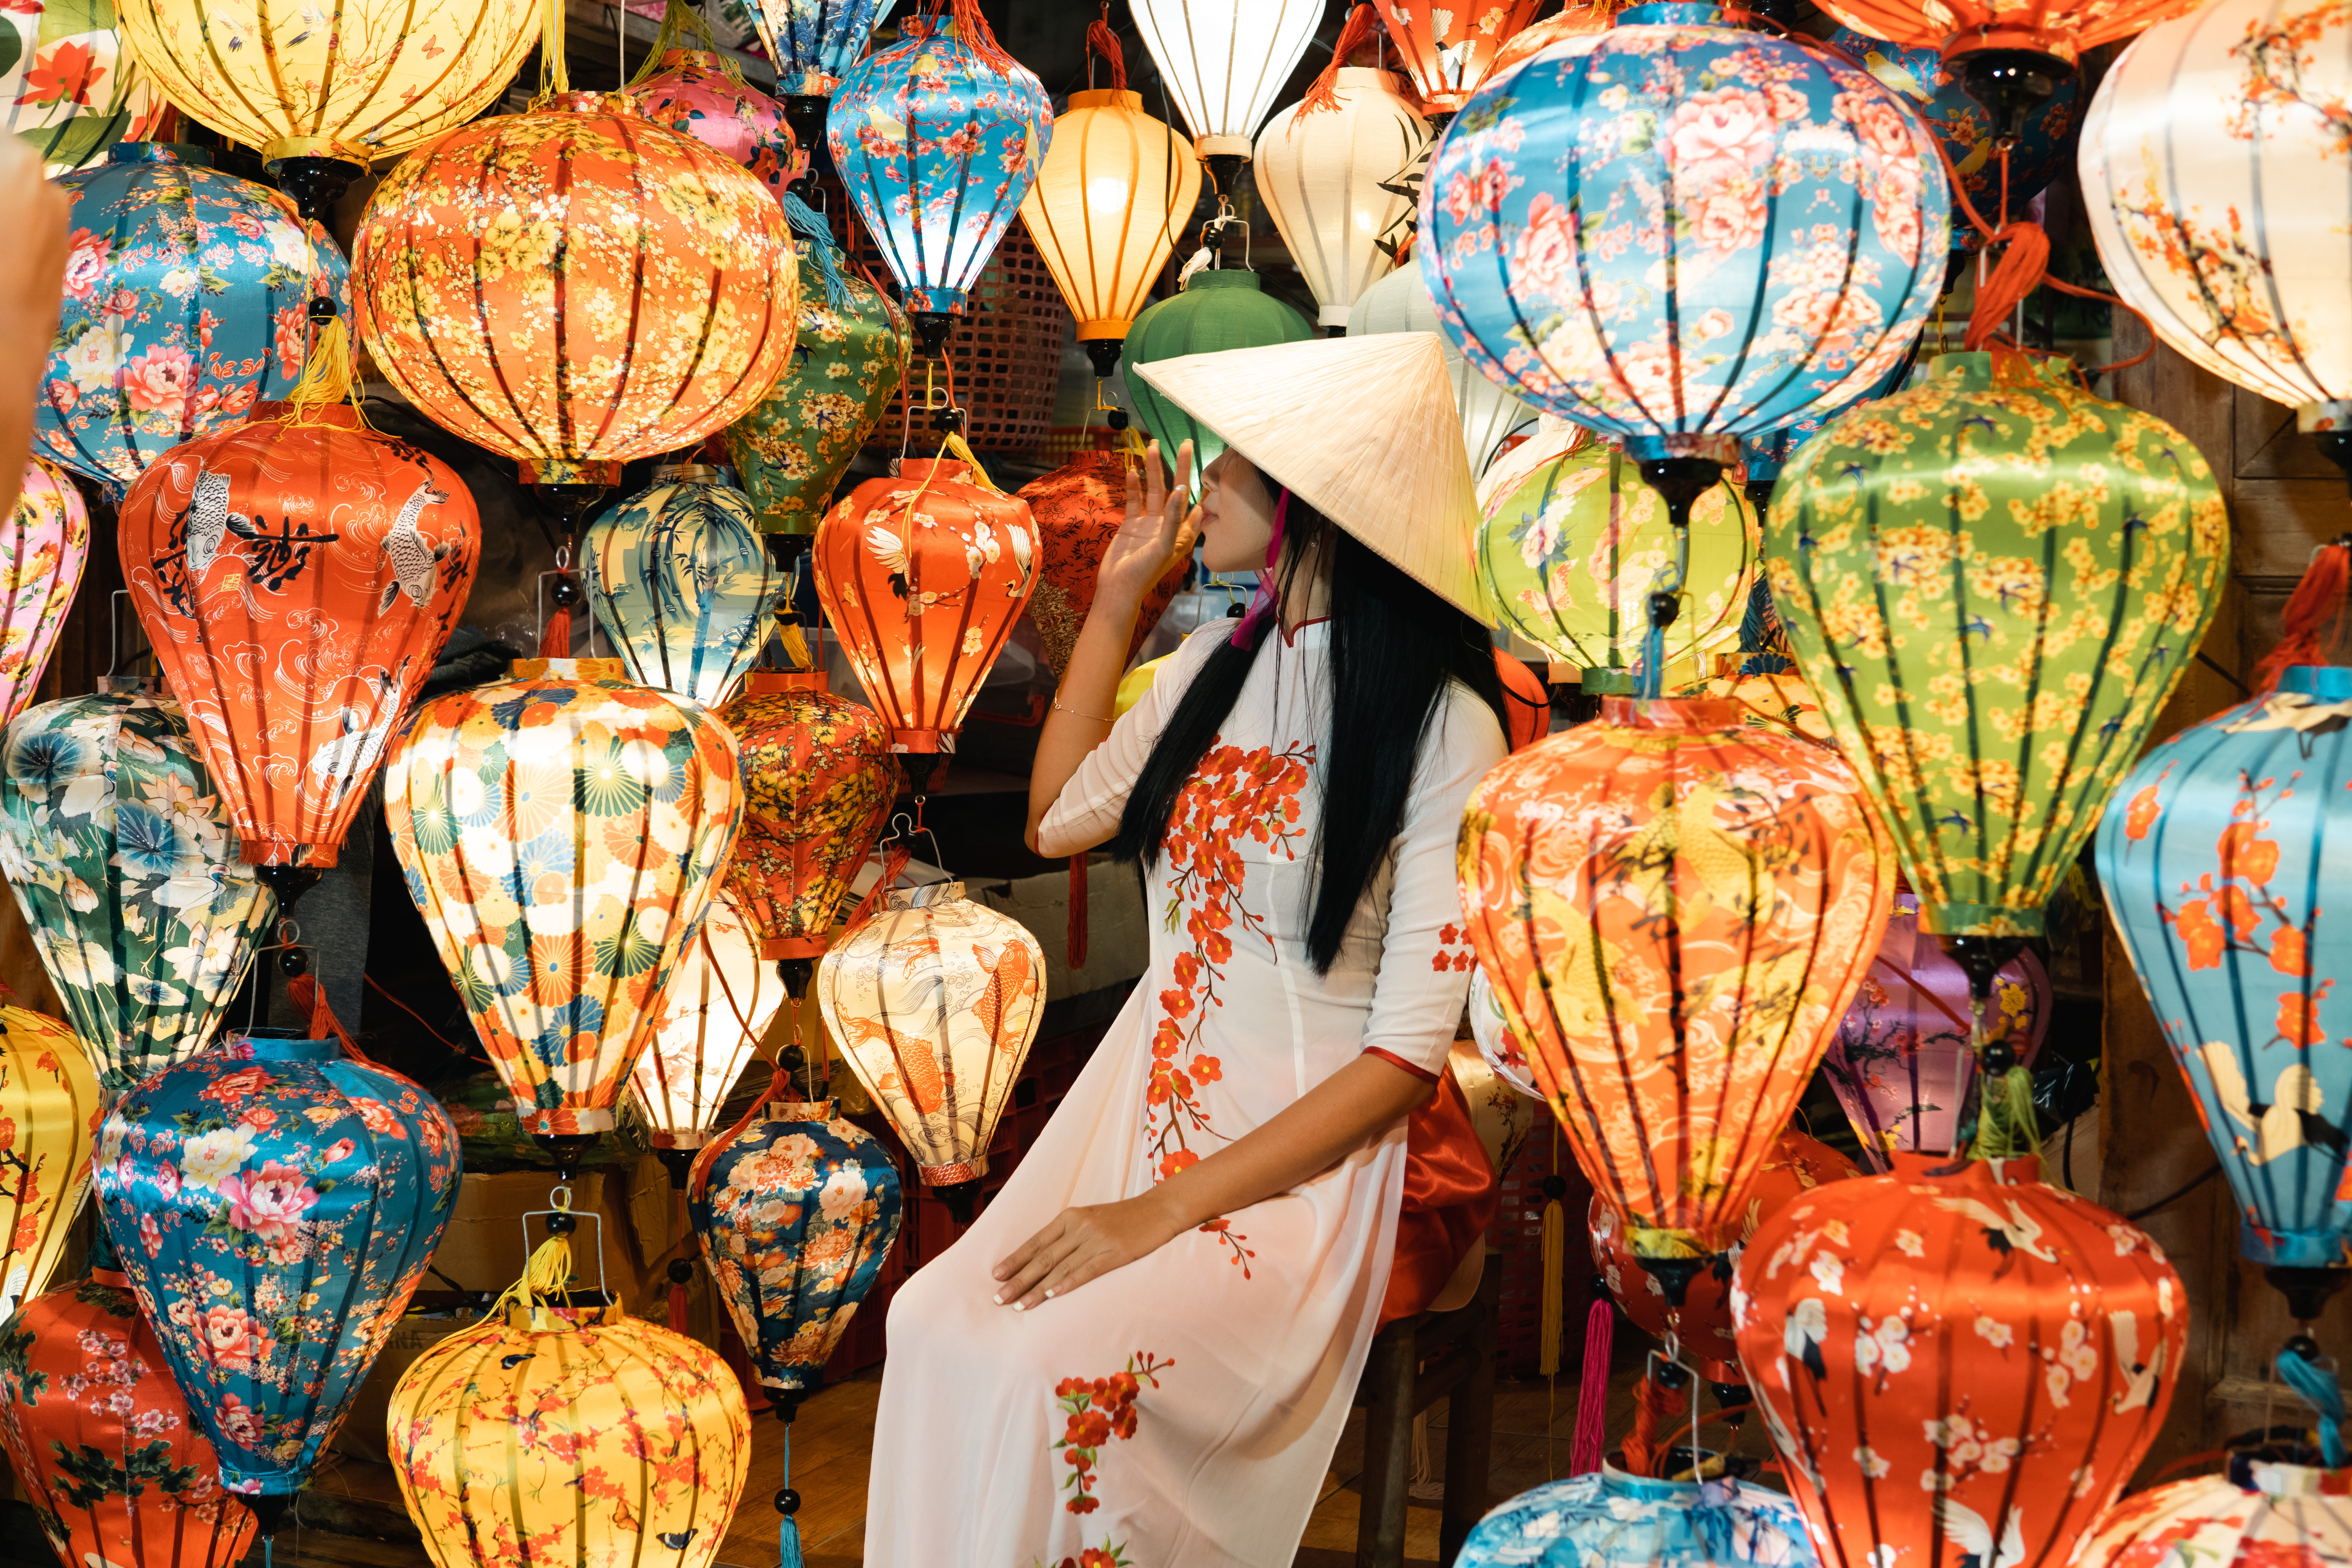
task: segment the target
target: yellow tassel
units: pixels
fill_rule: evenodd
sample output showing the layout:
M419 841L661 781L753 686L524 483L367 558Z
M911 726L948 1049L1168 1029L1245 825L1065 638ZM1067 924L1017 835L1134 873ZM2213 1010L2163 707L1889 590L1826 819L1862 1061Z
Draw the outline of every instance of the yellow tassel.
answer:
M1556 1375L1560 1360L1564 1311L1564 1279L1566 1268L1566 1221L1562 1203L1555 1199L1548 1202L1542 1214L1540 1237L1543 1279L1539 1336L1539 1374L1549 1377Z
M784 655L793 668L797 671L806 671L813 667L814 661L807 645L804 630L796 620L781 626L780 632Z
M566 0L541 0L541 68L540 97L570 91L568 67L565 58L565 19Z
M347 331L340 316L331 318L317 328L301 375L286 398L295 412L289 424L310 423L302 416L312 408L350 402L352 389L352 360Z
M971 482L992 492L1003 493L989 476L978 457L969 446L961 432L950 431L942 443L942 456L961 460L971 466Z

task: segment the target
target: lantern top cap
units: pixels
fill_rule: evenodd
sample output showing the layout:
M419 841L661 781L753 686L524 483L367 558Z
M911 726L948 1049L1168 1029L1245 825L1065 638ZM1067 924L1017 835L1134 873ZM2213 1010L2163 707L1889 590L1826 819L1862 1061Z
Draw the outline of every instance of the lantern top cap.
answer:
M1927 366L1931 378L1940 381L1958 381L1974 386L2042 384L2080 389L2079 373L2071 360L2060 355L2027 353L2011 348L1987 351L1946 353L1932 356Z
M2279 691L2301 694L2330 701L2352 700L2352 668L2331 666L2291 666L2281 674L2277 688Z
M767 1107L766 1119L771 1121L833 1121L837 1113L837 1100L828 1098L818 1101L771 1101Z
M299 1030L287 1028L257 1027L232 1032L233 1050L239 1058L267 1061L303 1061L319 1062L342 1059L344 1054L336 1039L306 1039Z
M1620 13L1616 18L1616 26L1649 25L1727 26L1730 25L1727 14L1722 6L1696 0L1652 0L1652 3L1633 5Z
M627 681L625 662L616 658L533 658L515 660L509 665L509 675L511 679L542 679L561 681Z
M1642 699L1614 696L1602 698L1602 721L1618 728L1708 734L1745 728L1746 704L1734 699L1701 698Z
M2345 1496L2351 1470L2298 1464L2253 1453L2231 1454L2228 1467L2229 1479L2243 1491L2273 1498L2327 1495Z
M965 899L965 885L961 879L929 884L919 887L890 889L887 898L887 906L893 910L932 907Z
M1142 96L1139 91L1124 89L1101 89L1073 91L1068 98L1069 110L1116 108L1140 112L1143 105Z
M108 149L107 161L110 163L168 163L210 168L214 162L210 151L199 145L170 142L121 142Z
M1890 1156L1894 1163L1894 1179L1911 1184L1930 1178L1959 1186L1981 1187L2029 1185L2042 1182L2040 1158L2031 1155L2005 1160L1979 1160L1958 1154L1893 1152Z
M1183 284L1185 292L1202 288L1242 288L1255 290L1262 289L1259 274L1247 268L1234 267L1203 270L1195 274Z
M1701 1489L1700 1482L1667 1479L1641 1476L1624 1470L1603 1459L1600 1473L1602 1493L1606 1495L1660 1501L1687 1503L1696 1500Z

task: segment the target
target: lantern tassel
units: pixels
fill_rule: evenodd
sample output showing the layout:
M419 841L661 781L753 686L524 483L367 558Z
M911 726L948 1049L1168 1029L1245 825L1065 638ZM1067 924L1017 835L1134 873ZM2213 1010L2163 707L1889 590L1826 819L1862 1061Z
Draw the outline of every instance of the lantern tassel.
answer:
M1646 1374L1635 1384L1635 1415L1633 1428L1622 1446L1623 1468L1630 1474L1647 1477L1663 1476L1673 1441L1673 1434L1688 1405L1687 1395L1680 1389L1668 1388Z
M662 56L673 49L690 48L712 54L723 73L739 85L745 85L741 72L730 51L721 46L699 9L680 0L667 0L657 31L637 71L628 79L628 88L635 88L660 70Z
M950 431L942 442L942 451L945 456L962 461L971 468L971 482L992 492L1003 494L1001 488L989 477L979 457L969 445L961 432Z
M1559 1363L1563 1332L1566 1221L1563 1204L1556 1198L1548 1201L1542 1212L1540 1226L1540 1255L1543 1276L1540 1309L1538 1369L1540 1375L1556 1376Z
M1009 72L1015 68L1015 63L1001 46L981 10L980 0L951 0L950 12L956 37L984 60L1000 69Z
M2323 645L2333 642L2345 611L2347 588L2352 588L2352 542L2337 542L2318 547L2284 611L2279 642L2256 668L2253 690L2259 695L2273 691L2286 668L2321 662Z
M1316 79L1304 97L1300 109L1289 123L1294 129L1300 115L1319 110L1338 110L1340 105L1337 96L1337 72L1345 66L1349 56L1380 31L1380 20L1373 5L1368 3L1356 5L1335 43L1330 62Z
M1121 44L1108 22L1108 5L1106 0L1102 16L1089 26L1086 37L1087 49L1106 61L1109 70L1111 90L1121 91L1128 89L1128 79Z
M565 48L565 20L566 0L541 0L541 62L540 98L568 91L570 87Z
M802 258L814 265L826 308L835 310L848 310L853 300L840 267L831 232L824 218L789 190L781 196L782 206L789 226L796 239L801 240Z
M286 399L295 411L292 424L305 424L303 416L315 407L348 403L352 393L352 359L347 331L340 314L319 324L301 374Z
M541 637L540 653L543 658L569 658L571 655L572 633L572 610L567 606L557 608L549 614Z
M2345 1406L2342 1393L2334 1376L2320 1368L2293 1343L2279 1352L2275 1362L2282 1380L2316 1412L2319 1444L2326 1468L2340 1470L2347 1463L2347 1450L2341 1433Z
M1570 1476L1591 1474L1601 1469L1605 1451L1605 1416L1615 1317L1614 1306L1606 1298L1595 1300L1590 1310L1580 1378L1578 1406L1570 1449Z
M2031 1070L2021 1063L2006 1068L1998 1086L1984 1096L1972 1155L1979 1160L2001 1160L2038 1155L2041 1147Z
M803 1553L796 1520L797 1494L793 1491L790 1482L791 1458L791 1426L788 1420L785 1424L783 1483L779 1500L788 1498L794 1503L793 1509L782 1513L779 1529L779 1568L804 1568Z

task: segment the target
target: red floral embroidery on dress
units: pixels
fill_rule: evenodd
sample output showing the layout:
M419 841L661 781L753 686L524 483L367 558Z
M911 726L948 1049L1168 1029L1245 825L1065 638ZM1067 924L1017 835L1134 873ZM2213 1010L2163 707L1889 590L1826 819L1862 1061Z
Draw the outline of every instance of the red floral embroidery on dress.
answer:
M1467 929L1450 922L1441 927L1439 934L1439 946L1432 957L1433 970L1440 973L1470 971L1475 962L1475 953L1471 946Z
M1054 1392L1066 1415L1065 1436L1052 1447L1075 1471L1062 1485L1076 1493L1063 1504L1067 1512L1079 1516L1096 1511L1101 1505L1094 1491L1099 1481L1097 1468L1101 1449L1113 1439L1130 1439L1139 1426L1135 1401L1142 1386L1160 1387L1157 1374L1172 1367L1173 1360L1160 1360L1148 1351L1131 1354L1122 1372L1103 1378L1072 1377L1058 1382ZM1085 1548L1077 1556L1062 1558L1056 1568L1129 1568L1123 1544L1106 1538L1101 1548Z
M1234 922L1275 948L1272 933L1240 901L1247 868L1235 847L1246 838L1295 861L1303 833L1301 795L1316 752L1311 742L1280 752L1221 745L1213 737L1210 748L1176 800L1162 843L1171 892L1164 916L1167 930L1177 931L1180 913L1193 950L1174 959L1171 986L1159 994L1161 1017L1152 1041L1153 1066L1147 1093L1145 1136L1160 1181L1199 1162L1195 1137L1222 1138L1197 1092L1223 1077L1220 1059L1199 1049L1209 1008L1223 1005L1215 990L1232 953ZM1201 1226L1232 1248L1232 1260L1249 1277L1247 1239L1221 1216Z

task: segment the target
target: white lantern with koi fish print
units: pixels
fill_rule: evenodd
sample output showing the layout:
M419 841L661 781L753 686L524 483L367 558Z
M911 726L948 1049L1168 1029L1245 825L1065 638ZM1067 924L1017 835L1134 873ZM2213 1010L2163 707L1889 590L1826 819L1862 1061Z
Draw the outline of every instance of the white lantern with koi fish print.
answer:
M1034 937L1017 921L965 898L962 882L890 891L886 908L828 951L818 967L817 988L824 1024L854 1073L915 1155L922 1184L935 1187L959 1218L967 1220L996 1125L1036 1031L1044 1004L1044 954Z

